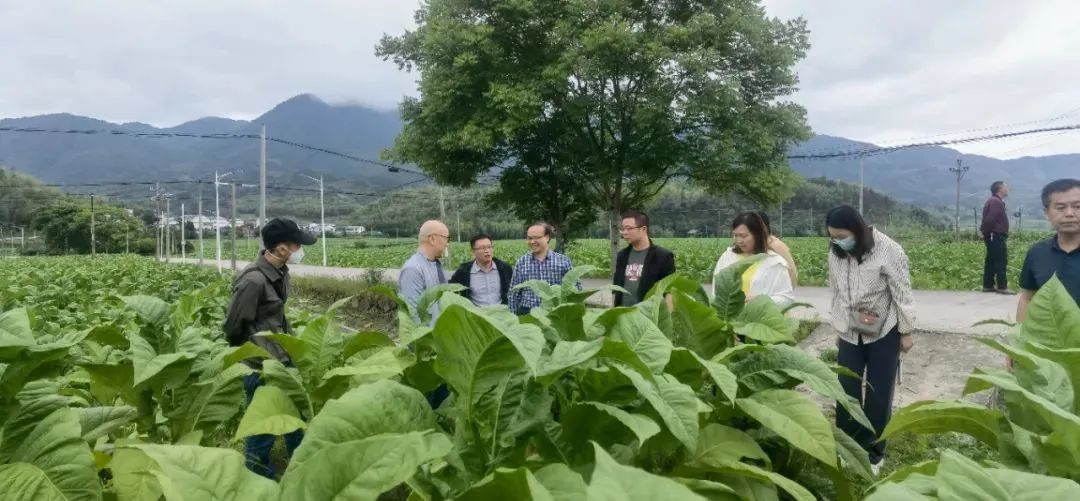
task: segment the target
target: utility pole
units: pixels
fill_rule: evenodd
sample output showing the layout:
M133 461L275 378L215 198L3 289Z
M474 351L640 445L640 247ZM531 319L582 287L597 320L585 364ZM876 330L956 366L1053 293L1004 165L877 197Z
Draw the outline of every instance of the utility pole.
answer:
M181 249L182 259L186 261L186 245L185 210L185 205L182 201L181 206L181 216L180 220L181 238Z
M219 273L222 271L222 264L220 227L219 223L221 219L220 208L220 201L219 186L223 183L220 183L220 179L232 174L231 172L220 175L215 170L215 180L214 184L215 190L215 216L214 225L215 229L216 251L217 268Z
M445 201L444 188L441 186L439 186L439 192L440 214L440 220L445 224L447 220L446 219ZM450 258L449 248L448 244L443 253L443 258Z
M171 224L170 220L171 216L171 199L167 196L165 196L166 206L165 219L164 217L165 225L165 262L168 263L171 257L171 245L172 241L171 236Z
M235 272L237 267L236 262L236 183L230 183L231 191L231 239L232 243L231 262L232 269L235 275Z
M960 241L960 225L959 221L960 215L960 183L963 177L969 169L969 166L962 165L962 161L957 158L957 167L949 167L949 171L956 175L956 195L955 218L955 228L957 241Z
M859 156L859 191L858 206L859 212L862 216L864 213L864 165L863 156Z
M266 219L266 202L267 154L266 127L263 123L261 130L260 179L260 198L259 213L257 225L260 230Z
M95 196L92 192L89 196L90 197L91 215L91 245L92 255L96 255L96 251L95 210L95 205L94 200Z
M459 244L460 243L462 242L461 235L461 226L460 211L459 209L455 211L456 215L457 240Z
M782 237L784 233L783 230L784 212L783 203L780 204L779 215L779 235Z
M198 191L198 224L197 228L199 245L199 266L203 264L204 255L203 234L204 227L203 223L205 218L202 203L202 186L200 183Z
M320 214L321 244L323 257L322 258L322 266L327 267L328 263L326 235L325 230L326 226L325 219L324 188L323 175L316 179L316 178L302 174L299 174L302 176L317 182L319 186L320 206Z

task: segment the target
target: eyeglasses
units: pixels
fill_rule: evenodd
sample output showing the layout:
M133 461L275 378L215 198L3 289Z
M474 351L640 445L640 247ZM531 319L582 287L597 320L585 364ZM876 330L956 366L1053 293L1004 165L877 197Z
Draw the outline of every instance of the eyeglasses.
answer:
M546 235L542 235L540 236L526 236L527 241L538 241L541 239L546 237Z
M479 247L475 247L471 250L477 251L481 251L492 250L494 246L481 246Z
M447 235L437 234L432 234L432 236L438 236L446 239L449 240L449 238L450 238L448 234Z
M644 226L623 226L619 228L619 230L625 232L630 231L636 229L642 228Z

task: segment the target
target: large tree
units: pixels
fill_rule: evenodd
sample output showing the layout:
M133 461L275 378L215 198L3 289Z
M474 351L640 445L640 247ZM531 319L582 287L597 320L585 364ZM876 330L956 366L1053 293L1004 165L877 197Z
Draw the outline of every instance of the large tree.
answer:
M768 205L790 196L798 181L784 158L791 143L809 137L803 108L783 99L794 92L797 81L794 66L808 48L808 32L802 18L789 21L768 18L757 0L427 0L416 14L417 28L395 37L384 37L376 53L406 69L420 71L419 98L407 98L400 107L406 126L386 155L391 160L415 163L441 183L465 186L501 167L501 190L519 214L558 214L577 225L594 220L598 213L607 212L614 250L620 211L641 206L673 178L686 178L717 194L739 194Z

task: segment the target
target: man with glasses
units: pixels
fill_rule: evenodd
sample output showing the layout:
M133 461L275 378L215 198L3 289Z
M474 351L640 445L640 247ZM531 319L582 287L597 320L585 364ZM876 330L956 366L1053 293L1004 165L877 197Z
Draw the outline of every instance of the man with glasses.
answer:
M444 254L449 245L449 231L446 225L436 220L430 220L423 223L420 229L418 250L404 264L400 272L398 281L400 293L404 297L405 301L415 309L419 302L421 295L428 289L447 282L440 259ZM433 325L441 309L436 300L429 309ZM418 322L420 318L414 314L414 320Z
M510 285L511 289L519 284L531 280L541 280L552 285L560 285L564 276L572 267L571 260L565 255L549 250L551 236L554 228L546 222L538 222L528 227L526 236L530 253L519 258L514 268ZM509 292L508 303L511 311L519 315L527 314L531 309L540 305L542 301L530 289L523 289ZM577 287L581 287L580 282Z
M469 287L460 293L478 306L485 306L503 304L507 304L507 298L513 271L510 265L493 256L493 247L492 238L486 234L478 234L469 239L474 259L461 264L450 279L450 283L454 283Z
M646 214L639 212L628 212L623 214L620 230L621 237L629 244L617 254L613 284L627 289L628 294L618 292L614 293L614 306L631 306L641 301L654 284L675 272L675 260L672 252L653 243L649 235L649 220Z

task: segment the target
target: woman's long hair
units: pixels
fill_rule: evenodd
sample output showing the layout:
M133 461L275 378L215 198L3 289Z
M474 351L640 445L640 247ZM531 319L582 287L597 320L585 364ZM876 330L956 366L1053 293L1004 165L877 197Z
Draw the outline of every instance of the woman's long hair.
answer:
M855 246L849 253L830 241L832 252L840 258L853 257L861 264L864 256L874 248L873 230L867 225L859 212L854 208L848 205L841 205L830 210L826 216L826 223L827 227L851 231L855 241Z
M763 220L757 212L742 212L735 216L731 224L732 231L740 225L745 225L755 239L754 248L754 254L766 253L768 246L769 233L768 226ZM733 243L732 250L738 254L742 253L738 246Z

